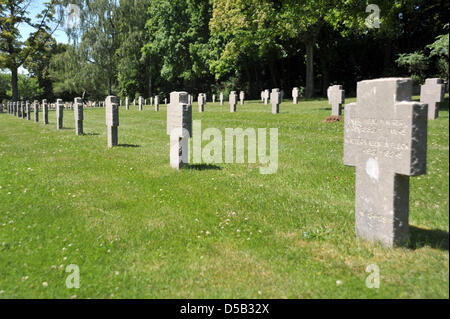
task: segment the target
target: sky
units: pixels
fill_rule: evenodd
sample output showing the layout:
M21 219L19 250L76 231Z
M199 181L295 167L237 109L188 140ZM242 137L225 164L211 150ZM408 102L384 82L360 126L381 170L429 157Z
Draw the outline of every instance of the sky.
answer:
M33 22L37 22L36 15L38 14L45 8L44 1L40 0L31 0L30 4L27 9L28 15L32 20ZM54 33L53 36L58 43L67 43L68 39L64 30L64 26L60 26ZM31 32L35 31L35 29L26 24L19 25L19 29L21 36L21 41L25 41ZM26 68L25 70L22 66L19 70L20 73L27 73Z

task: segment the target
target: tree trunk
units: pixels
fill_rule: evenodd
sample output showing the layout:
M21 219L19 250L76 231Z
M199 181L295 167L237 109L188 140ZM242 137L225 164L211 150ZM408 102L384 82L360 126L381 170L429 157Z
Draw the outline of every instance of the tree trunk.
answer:
M152 97L152 74L151 65L149 66L148 83L149 97Z
M277 79L276 75L275 64L274 59L271 59L270 64L270 69L272 81L272 87L275 88L277 87Z
M17 101L19 100L18 81L18 71L17 67L13 67L9 70L11 70L11 81L12 95L12 99L13 101Z
M327 90L330 84L330 79L329 75L328 62L326 58L322 56L320 66L321 64L322 82L322 95L323 97L327 97Z
M306 49L306 80L305 97L308 98L312 98L314 94L314 40L309 40L305 43Z

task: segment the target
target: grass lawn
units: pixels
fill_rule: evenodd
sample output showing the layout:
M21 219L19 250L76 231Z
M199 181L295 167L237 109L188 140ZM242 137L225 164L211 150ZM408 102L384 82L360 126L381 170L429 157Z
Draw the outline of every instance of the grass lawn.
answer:
M229 105L207 103L204 113L198 113L196 102L193 106L193 120L202 119L202 128L217 127L224 134L225 128L279 128L279 166L276 175L260 175L259 164L217 164L214 170L199 166L179 172L169 166L169 138L166 134L166 109L163 104L158 114L148 105L140 113L136 107L120 111L119 147L106 149L105 109L85 109L85 136L75 136L73 111L64 110L64 130L56 131L56 112L50 111L48 127L4 113L0 115L0 298L157 298L449 298L449 117L447 96L438 119L429 122L428 175L411 178L410 211L410 245L404 248L388 249L376 244L356 239L354 227L354 196L355 168L343 166L343 123L321 123L331 112L326 100L302 101L296 106L284 101L277 116L270 113L271 106L256 101L237 106L237 113L229 114ZM381 282L379 289L368 289L365 284L368 264L379 265ZM80 289L66 288L66 267L70 264L78 265L80 270Z

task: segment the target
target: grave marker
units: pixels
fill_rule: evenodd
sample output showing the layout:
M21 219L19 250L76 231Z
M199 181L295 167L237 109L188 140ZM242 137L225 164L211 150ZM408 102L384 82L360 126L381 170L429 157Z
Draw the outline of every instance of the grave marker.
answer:
M432 120L436 119L439 115L439 103L443 101L445 92L445 84L443 84L443 80L438 78L429 78L431 79L426 79L425 84L421 86L420 98L420 102L423 103L428 104L428 120Z
M118 145L118 135L119 117L119 113L118 98L115 96L108 96L105 101L106 109L106 114L107 136L107 147L110 148Z
M408 223L409 207L409 177L426 174L427 133L427 108L426 104L410 101L412 92L412 80L407 78L386 78L357 82L357 102L346 105L345 110L344 135L344 165L356 167L356 194L355 205L356 233L358 237L371 241L379 241L385 245L390 247L406 243L408 239L409 227Z
M63 117L64 105L62 99L57 99L56 108L57 125L57 129L60 130L63 128Z
M43 99L42 102L43 119L44 126L45 124L46 126L49 122L48 121L48 107L47 100L45 99Z
M223 106L224 104L224 96L223 92L220 92L219 97L220 102L220 106Z
M82 98L78 97L74 99L74 117L75 121L76 135L83 135L83 124L84 116L83 103Z
M204 112L205 101L206 99L205 95L202 93L201 92L198 96L198 108L200 109L198 109L200 113L203 112Z
M267 105L268 103L268 101L270 97L270 92L267 88L264 92L264 104Z
M27 100L25 103L26 110L26 114L27 120L31 120L31 109L30 102Z
M244 105L245 96L245 92L244 91L240 91L239 97L240 99L240 105Z
M155 97L155 102L154 100L155 104L155 111L158 112L159 110L159 97L157 94Z
M139 95L138 102L139 111L142 111L143 109L143 98L140 96Z
M189 102L189 95L185 92L170 92L170 100L167 111L167 134L170 135L170 163L171 167L178 170L188 165L189 163L189 139L192 134L192 108Z
M292 91L293 103L294 104L298 104L299 89L298 87L294 87Z
M236 91L231 91L229 96L230 112L232 113L236 112L237 96Z
M129 110L129 100L128 95L125 99L125 106L126 110Z
M345 100L345 92L342 88L342 85L333 85L335 86L330 86L327 91L328 99L330 105L331 103L332 107L332 116L340 116L342 113L342 106Z
M38 123L39 121L39 103L36 99L33 104L34 110L34 122Z
M278 88L274 88L271 93L270 96L270 98L272 106L272 114L278 114L279 112L279 106L281 102L281 93L279 89Z

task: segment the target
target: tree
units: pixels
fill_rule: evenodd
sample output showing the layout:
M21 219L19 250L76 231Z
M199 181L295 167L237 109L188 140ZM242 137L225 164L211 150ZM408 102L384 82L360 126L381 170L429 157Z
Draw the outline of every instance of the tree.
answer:
M148 10L149 18L146 24L146 29L149 41L143 47L143 56L151 59L153 68L158 76L166 82L171 89L191 89L197 91L204 91L207 87L206 83L211 80L205 53L209 50L208 44L209 36L208 23L211 17L211 5L203 0L154 0Z
M53 97L53 91L51 78L49 76L49 67L52 56L61 53L60 46L57 45L56 40L47 33L48 32L42 31L37 37L36 45L36 49L30 54L26 60L23 65L33 77L37 78L39 85L43 90L43 96L39 97L41 99L45 97L49 98Z
M19 98L18 83L18 68L23 65L29 56L38 49L42 41L47 42L50 37L42 35L45 31L49 36L53 33L48 26L54 19L56 0L51 0L45 4L45 9L38 16L39 22L34 24L28 16L27 9L31 1L29 0L0 0L0 67L7 68L11 71L11 78L12 98L15 102ZM20 34L17 26L23 23L27 24L37 30L29 35L28 40L24 43L18 41Z
M210 69L217 79L221 79L227 76L237 76L243 72L249 73L250 64L255 60L268 61L271 72L272 80L272 85L276 86L278 81L276 75L275 61L279 58L282 53L283 49L279 44L280 40L280 33L277 24L277 6L273 1L247 0L238 0L234 1L222 0L214 1L212 18L209 24L211 32L210 46L212 50L210 54Z
M133 96L138 92L147 92L148 96L152 96L152 60L148 57L143 57L141 50L146 42L148 37L145 28L148 16L148 10L150 3L145 0L122 0L116 14L117 18L119 48L117 50L118 61L117 68L118 72L117 77L120 95L125 96Z

